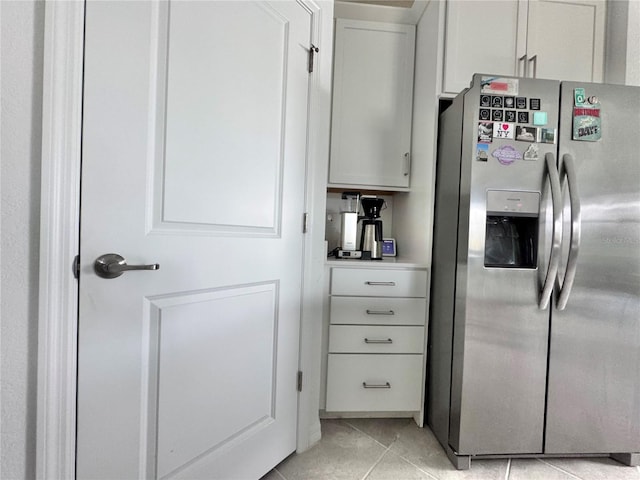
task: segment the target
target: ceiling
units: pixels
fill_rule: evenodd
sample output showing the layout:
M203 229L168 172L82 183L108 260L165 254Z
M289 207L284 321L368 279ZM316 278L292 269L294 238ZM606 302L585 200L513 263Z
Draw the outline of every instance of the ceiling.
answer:
M410 8L414 5L414 0L341 0L343 1L375 5L396 7L403 8Z

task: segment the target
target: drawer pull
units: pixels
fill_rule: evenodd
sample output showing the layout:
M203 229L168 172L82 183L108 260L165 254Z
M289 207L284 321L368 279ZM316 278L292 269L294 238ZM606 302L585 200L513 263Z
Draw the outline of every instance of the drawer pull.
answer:
M379 282L371 281L367 281L366 280L365 285L374 286L394 286L397 284L396 283L392 281L388 282Z
M392 310L383 311L379 310L373 310L367 309L366 312L366 314L371 315L395 315L395 312Z
M372 339L364 338L364 342L367 344L392 344L393 342L391 338L385 339Z
M390 383L388 381L384 384L368 384L365 382L362 383L364 389L390 389L391 387Z

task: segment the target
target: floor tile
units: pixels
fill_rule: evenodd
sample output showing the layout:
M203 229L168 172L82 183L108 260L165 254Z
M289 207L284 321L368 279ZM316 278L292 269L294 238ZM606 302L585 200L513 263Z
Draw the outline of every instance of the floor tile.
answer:
M548 464L536 459L512 459L508 480L568 480L581 478L567 472L564 472Z
M392 452L388 451L365 479L368 480L434 480L436 478L424 472Z
M609 458L584 458L580 459L544 459L544 461L586 480L640 480L640 470L635 467L629 467L621 464Z
M274 469L261 478L260 480L286 480L281 474Z
M504 480L506 474L508 462L507 460L472 460L470 470L458 470L451 464L444 451L431 431L426 427L421 429L408 426L400 432L400 436L396 442L391 445L389 449L422 470L442 480L464 479L469 480Z
M382 444L387 447L393 443L399 436L402 430L409 425L413 425L414 428L418 428L413 419L399 418L383 418L379 419L344 419L342 420L360 431L370 436Z
M293 454L275 468L288 480L361 480L385 451L384 447L366 435L356 430L341 420L322 420L322 440L316 445L302 454Z

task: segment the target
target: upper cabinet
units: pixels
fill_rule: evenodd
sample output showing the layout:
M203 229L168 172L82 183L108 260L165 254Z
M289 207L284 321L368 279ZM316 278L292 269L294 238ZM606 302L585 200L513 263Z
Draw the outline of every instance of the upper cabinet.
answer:
M385 189L406 189L410 184L411 138L415 36L415 25L410 25L337 19L335 33L334 73L329 185L349 185Z
M539 0L493 1L476 0L461 2L448 0L446 9L443 93L457 93L468 87L473 73L483 73L538 78L592 82L601 82L603 77L604 48L605 44L605 0Z

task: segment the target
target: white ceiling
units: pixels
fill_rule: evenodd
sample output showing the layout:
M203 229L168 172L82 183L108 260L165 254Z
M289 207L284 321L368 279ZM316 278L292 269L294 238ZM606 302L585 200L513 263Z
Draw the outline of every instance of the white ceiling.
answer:
M334 17L338 18L408 24L417 24L428 3L434 0L336 0L334 6Z

